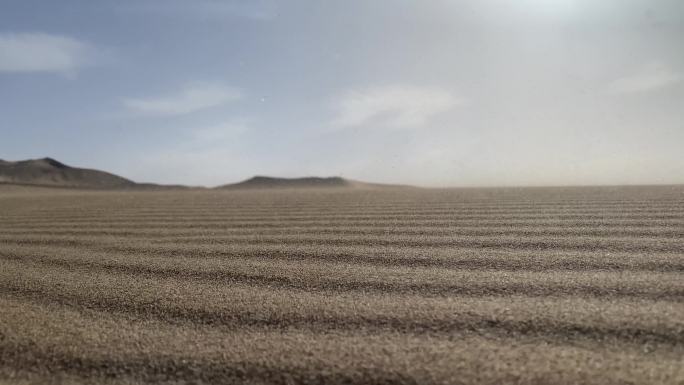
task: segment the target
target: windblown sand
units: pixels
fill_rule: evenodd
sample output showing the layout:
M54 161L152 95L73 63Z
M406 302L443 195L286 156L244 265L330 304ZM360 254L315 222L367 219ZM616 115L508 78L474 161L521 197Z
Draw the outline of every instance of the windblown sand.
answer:
M508 189L311 189L307 190L91 192L1 186L0 191L0 383L236 383L263 384L684 384L684 187L546 188Z

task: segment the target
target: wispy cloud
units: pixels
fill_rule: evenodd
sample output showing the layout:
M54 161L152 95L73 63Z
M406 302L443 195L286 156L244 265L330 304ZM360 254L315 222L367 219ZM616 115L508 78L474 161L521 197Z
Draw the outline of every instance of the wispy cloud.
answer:
M0 38L0 72L46 72L69 73L86 64L91 48L85 43L73 38L42 33L1 33Z
M146 98L132 98L124 100L125 106L134 111L141 113L153 115L181 115L191 113L224 104L241 99L242 95L240 91L236 89L219 85L205 84L195 84L186 87L179 92L168 95L164 95Z
M348 91L339 96L334 104L337 114L333 120L332 125L339 128L361 126L371 124L396 128L417 127L423 126L435 115L450 110L462 101L446 90L435 87L425 87L406 85L392 85L390 86L378 86Z
M609 91L615 94L628 94L646 92L664 88L677 84L684 81L684 74L675 71L659 63L653 63L645 68L641 71L635 74L617 79L610 84Z
M148 12L160 15L174 15L191 16L205 18L218 18L235 17L259 20L271 20L277 16L278 8L276 2L271 0L167 0L162 2L158 1L141 0L134 3L126 5L126 9L138 12Z

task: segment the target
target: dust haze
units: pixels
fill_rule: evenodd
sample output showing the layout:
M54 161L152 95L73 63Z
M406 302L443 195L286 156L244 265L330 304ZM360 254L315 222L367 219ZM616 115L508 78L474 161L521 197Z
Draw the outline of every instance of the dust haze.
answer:
M677 0L338 0L126 0L102 2L83 0L3 0L0 15L0 384L146 384L380 384L470 385L525 384L684 385L684 125L684 2Z

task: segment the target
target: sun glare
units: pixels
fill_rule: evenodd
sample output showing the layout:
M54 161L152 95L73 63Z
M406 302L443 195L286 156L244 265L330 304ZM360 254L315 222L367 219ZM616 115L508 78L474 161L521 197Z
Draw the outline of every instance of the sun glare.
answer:
M527 11L544 15L569 15L575 12L580 6L580 0L521 0L516 2L526 9Z

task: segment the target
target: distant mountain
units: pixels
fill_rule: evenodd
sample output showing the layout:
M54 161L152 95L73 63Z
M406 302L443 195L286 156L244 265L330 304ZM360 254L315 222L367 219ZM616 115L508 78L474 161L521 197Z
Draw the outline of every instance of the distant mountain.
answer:
M73 167L69 166L51 158L43 158L19 161L10 161L0 160L0 183L7 184L73 188L102 189L134 189L138 190L173 189L184 189L190 187L179 185L160 185L149 183L137 183L125 178L103 171ZM219 189L259 189L282 188L369 188L392 187L407 187L401 186L366 183L346 179L339 177L318 177L284 178L261 176L256 176L242 182L215 187Z
M0 182L5 183L33 185L66 187L87 188L122 188L135 187L137 183L116 175L102 171L71 167L51 158L43 158L12 162L0 160Z
M346 179L339 177L313 177L291 178L283 178L263 176L256 176L241 182L220 186L216 188L223 189L257 189L280 188L362 188L385 187L400 187L400 186L365 183Z
M351 186L351 182L339 177L329 177L325 178L317 177L289 178L282 178L263 176L256 176L247 180L237 183L220 186L217 188L232 188L236 189L243 188L292 188L315 187L347 187Z

